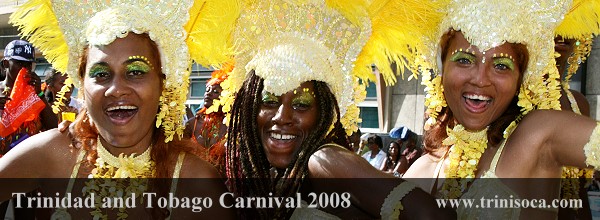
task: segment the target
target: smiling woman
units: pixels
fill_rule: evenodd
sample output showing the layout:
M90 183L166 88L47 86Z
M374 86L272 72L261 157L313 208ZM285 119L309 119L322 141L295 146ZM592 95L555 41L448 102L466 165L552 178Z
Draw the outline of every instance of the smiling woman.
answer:
M28 191L39 187L45 196L65 193L69 198L98 198L86 209L56 206L53 219L115 218L167 218L232 217L233 211L217 206L197 212L196 208L189 210L180 208L188 205L164 205L159 198L171 196L184 198L198 196L216 200L226 189L216 170L208 163L189 153L192 142L179 140L183 130L184 103L187 93L190 61L193 59L207 66L227 60L214 53L209 55L198 51L200 47L196 42L211 41L216 48L219 40L211 40L203 29L215 24L212 15L219 14L218 22L232 23L238 13L236 1L97 1L75 2L32 0L13 14L12 22L46 55L55 68L70 75L65 83L66 90L72 83L82 92L85 105L68 134L52 130L30 138L21 147L7 155L0 162L0 177L29 178L20 184L2 189L0 197L5 200L11 192ZM61 185L56 193L42 178L70 178L69 183ZM179 178L211 178L199 184L193 184L189 181L177 181ZM152 192L156 200L147 199L144 205L137 203L146 192ZM106 204L107 200L129 201L124 205ZM227 7L232 10L225 13L216 8ZM52 22L34 22L38 19L44 20L50 18ZM226 34L215 33L220 40ZM87 178L77 183L74 178ZM146 204L154 204L149 211ZM203 52L212 49L202 47Z
M562 166L574 166L580 168L600 168L600 160L597 155L600 150L600 122L570 112L552 111L560 109L559 75L555 65L553 32L567 11L572 8L571 2L562 0L506 1L451 0L445 10L447 14L435 30L429 48L422 50L427 58L421 65L431 67L434 76L424 74L424 83L427 87L428 119L426 123L425 144L428 154L418 159L403 177L408 178L420 178L425 181L416 180L421 188L429 191L436 197L454 199L459 198L485 201L485 198L552 201L559 198ZM457 208L458 219L525 219L531 217L553 219L557 217L558 207L520 207L481 209ZM475 15L490 17L484 21L469 19ZM522 23L535 24L526 27Z
M117 39L111 44L99 47L95 46L88 49L87 61L81 66L85 66L85 76L80 76L83 80L83 89L87 112L89 116L96 126L102 128L98 130L101 140L105 146L112 146L116 147L114 154L118 156L121 152L127 154L143 152L151 143L154 130L153 125L154 121L147 119L155 117L158 112L157 106L159 106L160 90L155 88L162 88L164 75L160 72L160 66L159 54L154 44L147 35L130 34L126 37Z
M364 159L350 151L347 135L355 131L360 120L357 105L366 95L363 84L359 84L358 78L372 76L371 65L355 65L355 61L365 46L371 32L371 24L367 12L366 1L297 1L278 0L274 1L259 1L248 4L238 21L234 38L237 51L235 58L236 67L223 84L222 101L235 94L229 117L226 162L228 185L236 200L244 201L248 198L277 198L283 201L264 208L259 202L250 207L244 207L242 217L250 219L395 219L399 217L409 219L455 218L452 211L439 209L431 197L421 190L415 190L413 185L374 168ZM315 204L317 194L320 201Z

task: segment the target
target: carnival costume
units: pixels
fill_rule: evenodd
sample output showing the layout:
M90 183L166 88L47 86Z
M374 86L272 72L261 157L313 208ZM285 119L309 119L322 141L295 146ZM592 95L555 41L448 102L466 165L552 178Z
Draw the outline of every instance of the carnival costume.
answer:
M600 34L600 2L592 0L574 0L571 8L555 32L555 36L576 40L573 51L567 59L568 66L566 75L561 82L561 87L565 94L572 110L576 113L582 115L578 104L570 89L569 82L571 78L577 71L581 63L585 62L592 49L593 37ZM580 188L579 178L583 177L587 179L592 179L594 171L591 169L581 169L574 167L563 167L562 178L568 178L563 181L561 190L563 199L579 199L579 194Z
M220 132L224 123L225 114L221 111L221 105L217 104L216 105L213 99L213 103L209 108L203 107L196 112L192 134L192 140L207 149L206 155L201 155L199 156L204 157L220 171L224 170L226 136ZM227 78L229 73L233 68L233 64L227 63L220 69L213 72L211 77L206 86L215 85L219 85ZM200 120L201 122L201 127L198 131L197 125ZM200 137L204 142L199 142Z
M236 43L235 68L226 81L221 84L223 91L218 103L223 105L223 111L229 114L226 120L233 120L229 125L230 131L240 125L236 117L236 109L231 108L234 102L234 94L242 89L244 82L252 72L265 81L263 90L278 96L294 90L304 82L315 81L325 82L336 99L340 114L333 112L334 120L327 133L331 133L338 118L347 136L356 131L360 122L358 105L366 96L365 83L375 80L371 65L377 61L388 63L386 43L397 42L399 57L412 55L409 42L423 42L416 38L412 38L410 32L416 30L420 22L409 22L416 19L428 20L429 12L435 13L431 3L425 3L418 1L408 1L400 2L383 0L374 2L368 7L367 2L361 0L347 1L325 0L278 0L276 1L247 1L244 12L239 18L234 38ZM406 182L393 189L381 210L381 216L386 219L399 214L401 207L400 200L414 188L413 184ZM228 155L234 158L227 158L228 170L228 177L239 175L246 166L237 169L241 153L246 153L244 146L235 152L232 146L228 144ZM296 208L291 218L333 217L317 209L308 210ZM385 14L390 17L393 15L406 16L405 25L401 26L390 25L388 19L373 20L370 14ZM248 172L255 178L268 178L270 172L254 168ZM423 10L422 17L410 15L419 14L419 10L410 10L409 5L420 6ZM306 175L293 179L294 184L301 184ZM330 147L342 147L335 144L328 143L317 148ZM408 67L407 62L396 62L401 69ZM308 152L301 151L300 155L311 155L316 151ZM287 168L286 174L296 169ZM243 141L236 139L234 145ZM413 41L401 42L405 38Z
M518 90L518 104L521 108L521 114L504 130L504 141L509 138L523 116L535 109L560 109L560 95L559 74L555 66L553 32L572 6L571 1L555 0L508 1L450 0L444 8L445 16L436 26L424 27L434 33L424 35L431 42L425 48L417 47L416 52L425 58L413 60L423 78L423 84L427 93L425 102L428 118L425 125L425 131L440 125L439 113L447 106L442 85L441 46L441 37L451 30L460 31L471 45L475 46L485 55L486 51L506 43L517 43L525 45L529 54L529 61L523 77L521 86ZM446 178L439 196L446 198L459 198L471 186L465 197L472 198L486 196L490 188L473 181L480 158L488 145L487 128L480 131L468 131L461 124L446 128L447 137L442 143L449 148L436 167L435 178L445 158L449 159L450 163L446 171ZM587 163L597 168L600 161L594 159L599 153L597 126L586 148ZM495 167L503 149L503 144L497 152L490 168L482 177L495 177ZM519 212L515 210L503 210L494 214L494 218L502 217L509 218L518 218ZM499 194L516 195L500 181L496 181L493 188L505 192ZM483 217L485 213L468 213L458 210L459 218ZM476 19L485 16L484 20Z
M231 54L225 54L230 44L230 39L226 34L230 33L239 9L236 2L217 0L195 1L185 0L147 1L115 0L109 1L95 0L87 1L31 0L23 5L11 15L10 22L19 28L21 34L40 50L55 69L68 75L65 85L58 95L59 102L63 105L64 95L72 84L80 90L83 82L79 75L80 61L84 53L84 48L111 44L115 39L126 37L129 33L140 34L147 34L156 45L160 54L161 71L165 76L158 114L156 116L156 127L164 132L165 143L183 135L183 120L185 113L185 103L188 91L191 59L205 66L216 66L230 59ZM93 151L99 156L95 159L95 167L89 177L91 178L83 189L83 193L94 193L106 196L113 196L120 191L122 193L144 191L146 186L135 179L154 177L155 164L150 156L151 146L141 155L124 155L114 156L102 147L99 138L90 149L82 149L72 173L71 177L75 178L85 155ZM185 153L181 152L174 169L171 191L175 191L178 176ZM113 178L128 179L141 185L135 187L118 185ZM53 219L70 219L69 213L63 209L56 209ZM95 218L107 218L106 214L99 208L89 213ZM126 209L119 209L116 219L123 219L128 217ZM71 179L67 192L72 190L73 184ZM107 189L112 183L117 189ZM59 107L54 105L55 112Z

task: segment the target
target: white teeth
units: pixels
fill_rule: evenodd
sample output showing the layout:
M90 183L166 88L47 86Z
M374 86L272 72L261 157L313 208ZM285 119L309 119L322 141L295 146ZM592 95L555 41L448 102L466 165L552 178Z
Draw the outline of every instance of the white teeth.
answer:
M463 97L470 99L483 101L487 101L491 100L491 97L480 95L466 95Z
M138 108L135 106L116 106L112 107L110 107L106 110L108 111L119 110L135 110Z
M296 138L296 136L294 135L289 135L273 133L270 133L270 137L274 139L281 140L290 140Z

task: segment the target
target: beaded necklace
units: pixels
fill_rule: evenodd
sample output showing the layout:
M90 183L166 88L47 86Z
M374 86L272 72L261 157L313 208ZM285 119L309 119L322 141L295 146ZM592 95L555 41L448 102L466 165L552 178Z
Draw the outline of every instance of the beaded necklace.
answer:
M462 125L458 124L453 129L447 128L448 137L443 142L443 146L450 146L449 153L450 164L445 172L446 174L446 179L442 188L441 195L445 198L459 198L466 189L469 183L474 179L478 164L483 153L486 149L488 144L487 133L488 128L475 132L468 132Z
M120 155L116 157L105 149L98 138L96 143L98 156L96 160L95 167L89 176L90 180L86 182L83 191L84 196L94 195L96 199L94 202L96 208L90 213L94 219L108 219L107 213L102 210L102 198L108 197L115 198L117 197L127 199L135 196L135 198L141 197L142 193L146 191L148 182L147 178L153 177L155 165L150 156L152 145L143 153L137 156L134 154L128 156ZM120 207L117 214L117 219L126 219L128 216L127 209Z

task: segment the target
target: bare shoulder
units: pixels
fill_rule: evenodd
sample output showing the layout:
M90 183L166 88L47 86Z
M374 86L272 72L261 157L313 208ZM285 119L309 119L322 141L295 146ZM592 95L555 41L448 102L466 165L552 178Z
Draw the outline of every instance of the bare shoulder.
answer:
M585 96L581 92L574 90L570 90L573 95L582 114L582 115L589 116L590 116L590 106L589 102Z
M189 153L185 153L185 158L182 164L181 169L180 177L183 178L222 178L216 169L216 168L206 161L193 154Z
M403 176L403 178L433 178L436 166L437 166L441 159L441 157L434 155L427 153L429 154L425 154L417 159L410 167Z
M185 157L181 167L180 178L176 179L177 183L176 193L181 197L202 199L202 201L211 201L215 203L219 203L222 197L226 200L234 197L227 197L227 191L224 180L212 165L193 154L188 153L184 153ZM188 210L180 210L181 212L174 213L175 219L217 219L235 219L235 209L227 209L218 204L217 205L207 206L200 212L195 212ZM203 205L198 204L198 208ZM229 204L234 202L230 201ZM179 154L178 152L176 158Z
M61 133L56 129L52 129L47 131L37 134L28 138L16 146L3 157L0 163L0 172L2 176L25 177L31 178L54 177L68 177L77 157L79 150L71 147L71 139L67 133ZM45 172L48 170L53 170L53 172Z

